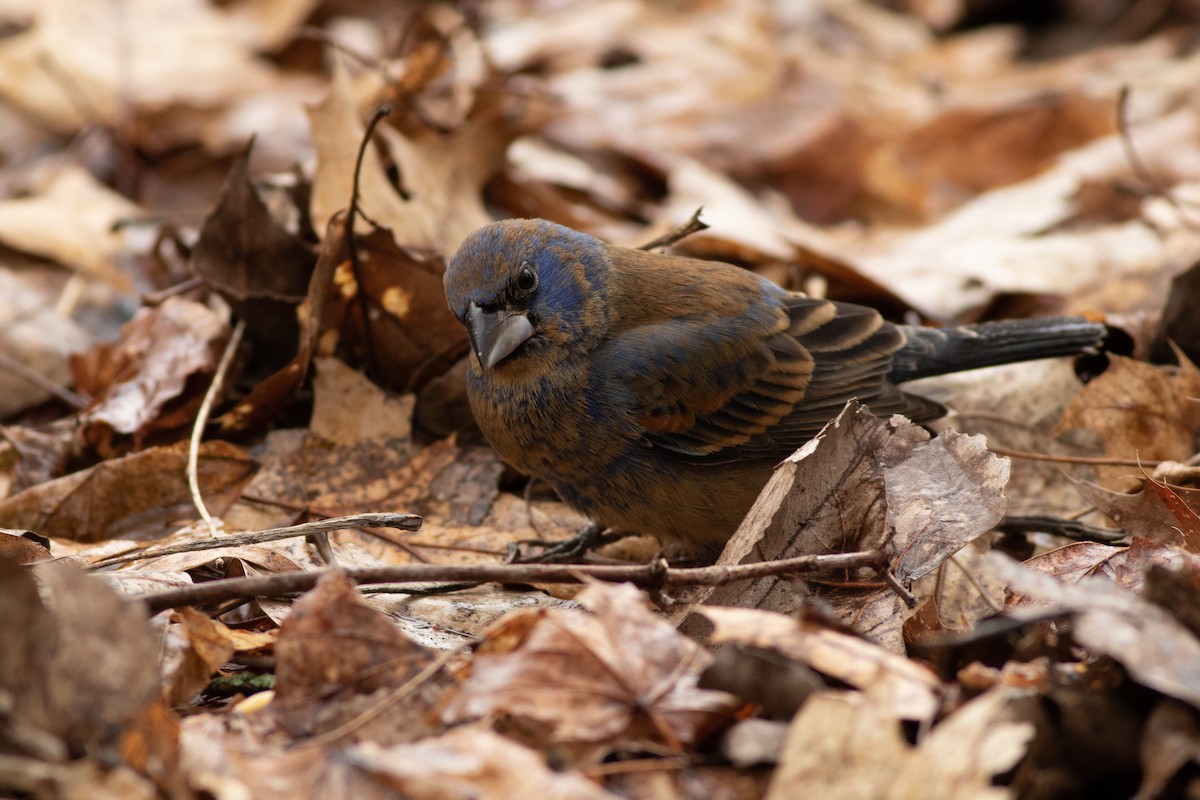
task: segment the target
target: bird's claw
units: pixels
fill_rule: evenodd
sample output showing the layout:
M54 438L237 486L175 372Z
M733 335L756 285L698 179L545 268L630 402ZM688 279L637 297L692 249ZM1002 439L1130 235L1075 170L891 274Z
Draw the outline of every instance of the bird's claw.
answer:
M559 541L537 540L519 540L510 559L511 563L566 563L579 560L590 551L619 539L619 535L606 533L606 529L599 525L592 523L583 527L576 536L566 540ZM537 555L522 553L519 549L521 545L543 548Z

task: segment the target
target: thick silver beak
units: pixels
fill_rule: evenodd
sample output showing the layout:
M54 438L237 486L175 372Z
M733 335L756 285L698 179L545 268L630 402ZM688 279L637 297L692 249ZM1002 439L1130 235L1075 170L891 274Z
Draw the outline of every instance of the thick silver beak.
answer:
M484 370L490 370L534 334L534 329L526 314L504 310L485 311L475 303L471 303L466 313L466 325L470 343Z

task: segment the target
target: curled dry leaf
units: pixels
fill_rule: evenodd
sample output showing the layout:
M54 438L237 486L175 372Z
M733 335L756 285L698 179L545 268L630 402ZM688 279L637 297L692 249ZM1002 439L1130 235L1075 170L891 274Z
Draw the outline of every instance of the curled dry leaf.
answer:
M727 721L738 703L726 693L699 689L696 682L712 658L700 647L650 611L641 592L630 585L591 584L576 597L591 613L571 608L512 612L489 630L472 668L446 712L447 720L458 721L502 713L545 724L552 741L568 744L627 745L650 740L677 749L694 746Z
M1004 487L1008 477L1008 460L990 455L982 438L947 431L931 441L924 430L900 417L886 423L853 401L820 434L780 465L721 556L720 564L743 563L807 554L883 549L901 581L911 581L934 570L948 557L988 530L1001 518L1005 506ZM904 615L898 599L889 589L825 591L824 598L847 623L897 652L903 652L900 630ZM783 576L743 585L720 587L707 596L708 603L787 611L796 603L793 579ZM878 582L878 577L866 570L853 580Z
M890 717L930 722L940 707L944 690L940 681L932 671L917 662L891 653L868 641L769 611L737 608L703 607L698 610L715 625L713 640L762 648L801 662L820 672L864 691L870 691Z
M792 721L780 760L766 795L767 800L780 800L801 796L835 796L849 800L870 800L888 796L888 789L911 749L904 738L899 720L885 703L875 702L871 694L860 692L825 692L811 698Z
M95 403L80 415L80 428L85 439L102 453L111 453L116 445L115 436L132 435L134 448L139 448L151 433L180 428L191 422L202 399L205 386L198 378L213 373L229 333L225 319L203 304L173 296L157 307L142 307L122 331L122 338L115 344L99 344L86 354L71 358L77 388L95 399Z
M1005 687L992 690L963 706L933 727L916 748L908 744L892 711L872 693L827 693L815 696L792 721L780 766L772 781L767 799L776 800L799 796L836 796L840 798L891 798L895 800L985 798L997 800L1010 796L1009 790L994 785L996 777L1012 770L1021 760L1035 734L1035 726L1024 718L1022 704L1028 700L1024 691Z
M1167 611L1104 579L1089 578L1072 585L1021 565L997 553L988 556L996 570L1003 575L1014 592L1069 612L1073 617L1072 636L1081 645L1096 654L1107 655L1122 664L1136 682L1200 709L1200 642Z
M288 363L265 379L218 420L217 424L225 431L232 432L251 430L268 423L287 405L306 377L323 335L327 333L331 302L336 290L333 277L338 266L348 258L345 214L336 214L330 221L308 284L306 297L297 309L299 336L295 354ZM330 335L336 347L336 328Z
M164 699L170 707L183 706L208 684L212 676L235 652L230 629L219 621L191 608L186 608L174 613L162 639L162 663L164 675Z
M1120 547L1094 542L1076 542L1034 556L1022 563L1026 566L1069 583L1076 583L1088 577L1106 577L1118 585L1135 592L1141 589L1145 571L1151 564L1178 569L1184 566L1188 556L1178 548L1145 539L1135 538L1129 547ZM1009 605L1017 604L1021 596L1010 594Z

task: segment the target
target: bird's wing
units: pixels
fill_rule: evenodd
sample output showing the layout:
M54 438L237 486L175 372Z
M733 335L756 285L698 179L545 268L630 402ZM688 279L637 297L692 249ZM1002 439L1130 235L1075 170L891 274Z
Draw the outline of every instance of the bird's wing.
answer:
M736 317L672 319L627 330L614 342L615 363L625 365L619 378L630 393L636 421L648 446L716 463L746 457L781 458L817 433L852 398L857 398L879 414L918 411L918 416L936 416L932 408L922 406L919 399L907 397L887 379L893 353L904 344L903 334L871 308L795 295L762 299L773 307L768 315L760 308Z

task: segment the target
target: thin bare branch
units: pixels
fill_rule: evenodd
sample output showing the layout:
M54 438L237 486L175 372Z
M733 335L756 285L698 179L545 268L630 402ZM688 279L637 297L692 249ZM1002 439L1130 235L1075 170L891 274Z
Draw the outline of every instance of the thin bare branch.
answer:
M208 510L201 494L198 476L199 451L204 429L207 424L211 410L219 393L245 330L245 320L239 320L233 330L198 412L191 434L188 456L187 473L189 487L193 503L209 531L209 535L215 537L217 533L217 528Z
M419 515L383 512L360 514L321 520L285 527L199 540L110 557L94 562L91 566L95 568L104 567L182 553L251 545L343 529L354 528L388 527L414 531L419 529L422 519Z
M860 567L880 567L885 557L879 550L838 554L810 555L759 563L679 569L672 569L661 560L642 565L602 566L542 564L417 564L349 569L344 572L359 584L448 582L579 583L589 579L631 583L644 587L717 585L781 574L836 571ZM329 569L246 578L235 578L212 581L194 586L141 596L152 613L181 606L221 602L244 597L280 596L310 590Z

